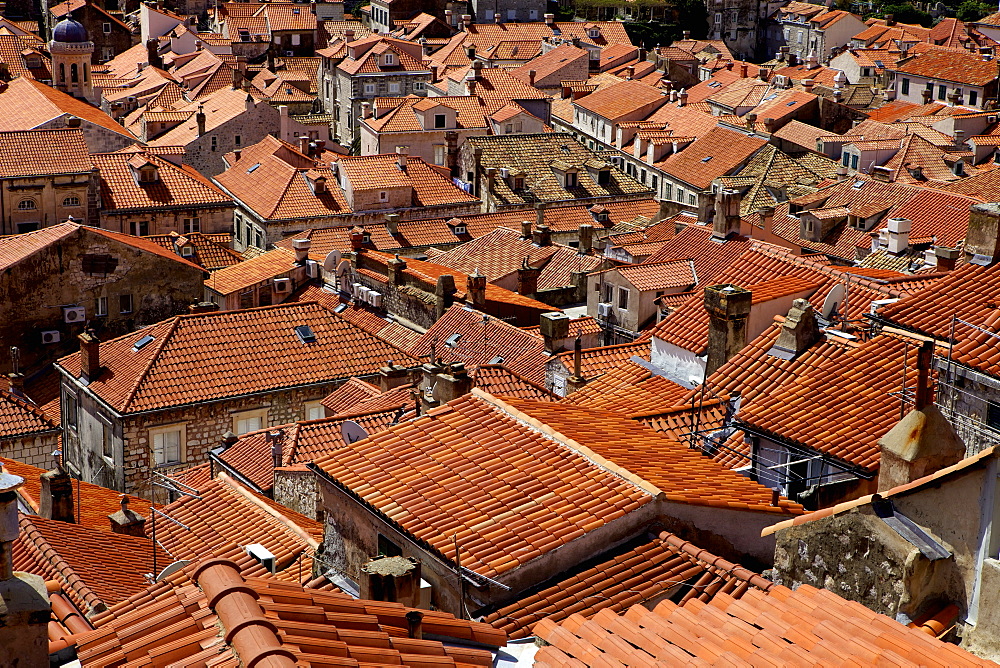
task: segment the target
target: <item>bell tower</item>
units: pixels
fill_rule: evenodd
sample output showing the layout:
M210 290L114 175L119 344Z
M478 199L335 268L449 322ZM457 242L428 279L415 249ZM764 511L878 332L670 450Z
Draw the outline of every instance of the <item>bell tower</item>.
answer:
M96 104L91 72L91 60L95 45L89 38L84 26L68 15L53 28L52 39L49 43L53 84L56 89L73 96Z

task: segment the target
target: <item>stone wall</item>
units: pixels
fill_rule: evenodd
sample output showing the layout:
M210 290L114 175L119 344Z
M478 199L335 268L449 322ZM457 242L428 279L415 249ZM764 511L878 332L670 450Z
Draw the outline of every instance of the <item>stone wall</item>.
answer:
M148 222L148 235L176 233L184 234L184 219L200 218L200 231L204 233L233 233L233 204L218 207L207 206L196 209L173 210L164 208L159 209L125 213L103 210L100 214L100 224L102 228L127 234L132 234L132 224L136 224L137 232L139 222Z
M322 520L323 513L319 504L316 476L312 471L287 467L275 469L272 498L277 502L309 518Z
M939 380L935 400L949 420L959 436L967 447L967 455L975 454L985 448L1000 442L1000 432L985 428L990 403L1000 405L1000 380L955 364L952 365L952 378L950 382L945 382L947 364L946 360L938 360Z
M222 158L226 153L258 144L265 136L277 132L280 120L278 109L263 101L255 101L253 108L223 123L187 144L184 163L189 165L205 176L212 177L222 172L227 168ZM240 143L236 145L235 136L240 136Z
M96 173L90 172L55 176L43 175L35 177L4 179L0 185L4 190L0 203L3 223L0 227L0 234L15 234L53 225L66 221L70 216L84 224L93 223L94 219L88 215L88 202L97 195L98 187ZM76 204L66 205L67 198L75 198ZM23 209L27 202L31 203L32 209Z
M53 466L52 452L59 448L59 431L27 437L0 440L0 456L42 468L47 470Z
M134 144L135 140L129 136L128 131L123 127L120 133L80 118L80 128L83 134L90 153L104 153L116 151ZM63 114L40 125L35 129L63 129L69 127L67 119L74 118L71 114Z

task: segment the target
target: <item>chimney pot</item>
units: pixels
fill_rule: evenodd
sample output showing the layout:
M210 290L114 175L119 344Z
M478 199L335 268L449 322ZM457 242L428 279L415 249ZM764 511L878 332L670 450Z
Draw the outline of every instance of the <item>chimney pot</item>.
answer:
M588 223L584 223L579 226L578 235L578 254L587 254L593 249L593 240L594 226Z
M203 109L203 105L199 105L196 115L196 120L198 132L198 137L203 136L206 132L206 116Z
M112 532L119 534L129 535L139 537L145 537L144 525L146 518L129 509L129 498L127 494L120 494L120 510L113 514L109 515L109 519Z
M423 613L416 610L410 610L405 616L408 627L408 637L414 639L422 639L422 627Z
M751 310L752 300L752 292L729 283L705 287L704 293L705 307L709 315L709 331L706 370L707 375L711 375L745 346L747 334L747 321Z
M551 238L551 232L549 226L545 224L536 225L533 235L533 242L536 246L543 247L551 246L552 243Z
M68 472L59 467L43 473L40 477L41 487L39 502L39 514L45 518L63 522L71 523L75 522L74 496L71 477Z
M532 225L531 221L521 221L521 239L532 239Z

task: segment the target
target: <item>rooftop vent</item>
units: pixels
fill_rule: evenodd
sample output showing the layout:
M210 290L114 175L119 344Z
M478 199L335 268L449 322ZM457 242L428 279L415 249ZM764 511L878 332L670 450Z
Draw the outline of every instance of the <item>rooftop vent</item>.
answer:
M153 341L154 341L154 337L151 335L145 335L133 344L133 351L137 351L141 349Z
M247 545L245 549L247 553L266 568L269 572L274 573L276 569L276 556L271 552L262 544L256 543Z
M258 168L260 167L260 163L256 163L246 170L248 174L253 172Z
M294 328L295 333L299 339L304 344L314 342L316 341L316 336L310 326L306 325L301 325Z
M462 337L462 333L456 333L447 338L445 345L449 347L454 347L459 342Z

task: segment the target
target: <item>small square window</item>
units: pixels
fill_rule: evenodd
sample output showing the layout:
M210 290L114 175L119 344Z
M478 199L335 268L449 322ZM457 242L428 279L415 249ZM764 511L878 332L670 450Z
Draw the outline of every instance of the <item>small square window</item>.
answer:
M626 288L619 288L619 298L618 305L619 309L626 310L628 309L629 294L629 290Z
M380 191L379 194L379 201L382 202L387 202L388 200L388 195L387 191Z
M182 463L183 459L185 440L185 429L182 425L149 430L150 432L155 464L159 466Z
M447 118L445 114L434 114L434 125L435 129L441 129L446 128L446 124Z
M110 34L112 31L112 24L109 22L104 22L103 25L103 32L106 34Z

